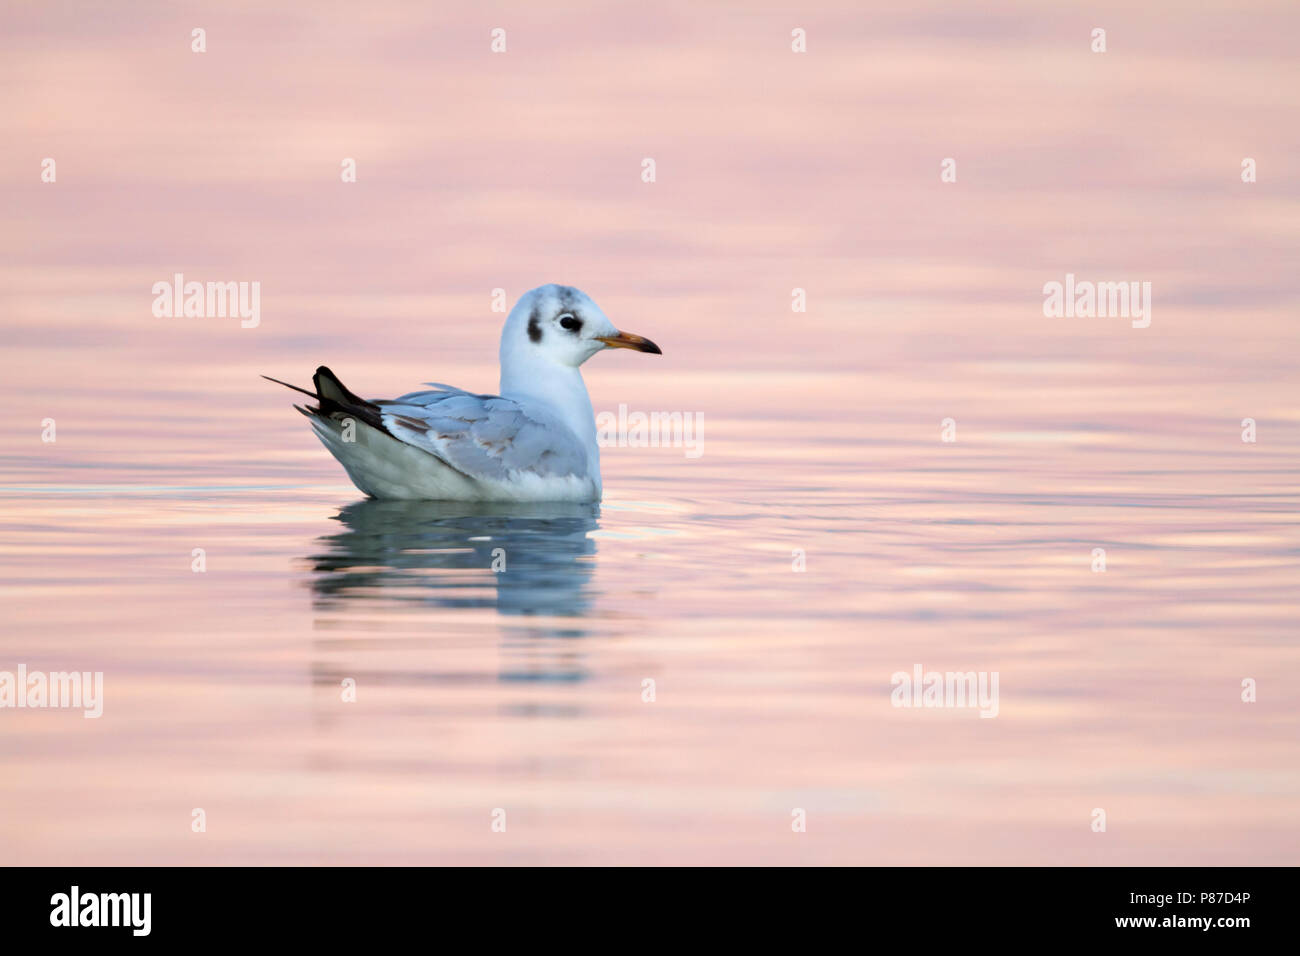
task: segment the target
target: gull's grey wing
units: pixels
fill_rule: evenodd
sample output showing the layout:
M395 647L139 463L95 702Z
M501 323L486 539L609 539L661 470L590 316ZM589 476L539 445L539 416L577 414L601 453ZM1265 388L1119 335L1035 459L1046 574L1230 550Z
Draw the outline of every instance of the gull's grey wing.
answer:
M441 401L451 395L468 395L484 400L500 398L499 395L472 393L454 386L438 383L429 382L424 384L430 386L431 390L418 391L409 393L388 401L392 403L425 405Z
M560 422L538 411L527 412L514 400L448 388L407 394L397 399L375 402L386 430L396 438L428 452L471 478L505 480L514 472L534 473L540 476L587 476L587 454L576 434Z

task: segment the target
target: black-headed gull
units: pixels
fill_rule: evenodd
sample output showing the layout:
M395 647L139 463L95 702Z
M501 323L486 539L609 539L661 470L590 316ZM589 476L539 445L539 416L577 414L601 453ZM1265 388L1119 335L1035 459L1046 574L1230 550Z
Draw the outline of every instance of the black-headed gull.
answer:
M476 394L439 383L428 383L434 390L413 392L395 399L367 401L353 394L326 366L319 367L314 376L315 392L270 379L316 399L317 406L294 406L311 420L314 431L361 491L375 498L482 501L598 501L603 495L593 408L579 366L605 348L625 348L661 355L660 347L640 336L619 331L586 294L572 287L550 284L532 290L521 297L506 319L500 342L500 395Z

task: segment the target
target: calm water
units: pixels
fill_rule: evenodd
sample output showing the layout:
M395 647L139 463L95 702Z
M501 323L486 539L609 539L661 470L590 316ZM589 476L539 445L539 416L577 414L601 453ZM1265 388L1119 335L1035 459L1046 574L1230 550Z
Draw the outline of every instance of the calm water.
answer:
M704 13L694 4L500 8L511 52L493 57L478 14L379 2L348 12L235 5L207 15L208 53L189 52L192 12L141 3L119 11L62 1L0 12L0 669L103 671L104 713L0 708L0 863L1300 863L1300 426L1296 254L1300 169L1294 5L1153 6L1105 13L1112 52L1088 52L1094 8L893 4L820 3L797 25L781 5ZM653 338L665 355L601 354L585 370L595 408L703 414L703 456L672 448L606 448L600 507L481 508L364 502L265 373L301 383L323 362L364 396L396 395L429 380L496 389L494 288L512 297L547 280L583 287L619 326ZM1043 317L1041 287L1065 276L1153 283L1153 321ZM179 271L198 281L260 281L262 321L154 317L151 286ZM915 668L999 674L999 713L891 707L891 675ZM808 54L789 52L793 25L808 28ZM39 181L41 157L58 159L57 182ZM957 183L939 182L942 158L957 158ZM357 159L357 183L340 182L341 158ZM1258 160L1258 182L1240 181L1242 157ZM658 160L657 182L641 181L642 157Z
M606 449L608 500L600 506L480 506L365 501L343 484L271 480L290 466L329 478L334 466L269 389L247 443L269 445L258 479L230 480L225 469L163 470L160 480L38 461L11 455L10 467L32 472L3 491L6 618L0 660L43 670L103 670L106 708L99 721L60 711L5 711L0 726L8 862L986 862L1295 862L1297 754L1296 558L1300 544L1293 450L1243 445L1233 427L1164 419L1158 440L1098 421L1057 422L1032 409L959 427L957 443L941 443L937 422L835 424L812 417L813 401L843 392L833 381L813 390L803 418L717 417L698 461L671 449ZM1000 715L988 721L970 711L891 708L889 675L914 666L1000 673ZM1242 677L1259 681L1259 703L1239 702ZM1108 833L1089 831L1092 808L1107 809ZM1091 572L1093 547L1107 548L1107 572ZM207 833L189 831L193 807L207 812ZM792 809L807 810L808 832L791 832ZM490 832L493 809L506 809L507 833ZM207 572L190 570L194 547L206 549ZM340 700L344 679L356 681L356 703ZM495 548L505 549L505 571L491 571ZM806 571L793 571L795 548L806 552ZM643 702L643 680L655 681L655 701Z

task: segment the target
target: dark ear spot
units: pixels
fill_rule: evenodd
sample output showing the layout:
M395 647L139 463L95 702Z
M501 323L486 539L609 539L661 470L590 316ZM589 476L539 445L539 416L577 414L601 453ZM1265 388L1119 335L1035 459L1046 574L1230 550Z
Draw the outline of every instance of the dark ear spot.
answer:
M530 316L527 328L529 338L534 343L540 342L542 338L542 330L540 326L539 315L538 311L534 309Z

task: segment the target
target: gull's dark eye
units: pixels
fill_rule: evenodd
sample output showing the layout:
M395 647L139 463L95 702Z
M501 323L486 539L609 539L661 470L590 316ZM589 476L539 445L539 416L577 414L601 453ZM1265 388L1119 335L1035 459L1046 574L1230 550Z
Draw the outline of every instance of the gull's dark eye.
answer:
M567 313L560 317L560 324L563 329L576 332L582 328L582 321L571 314Z

